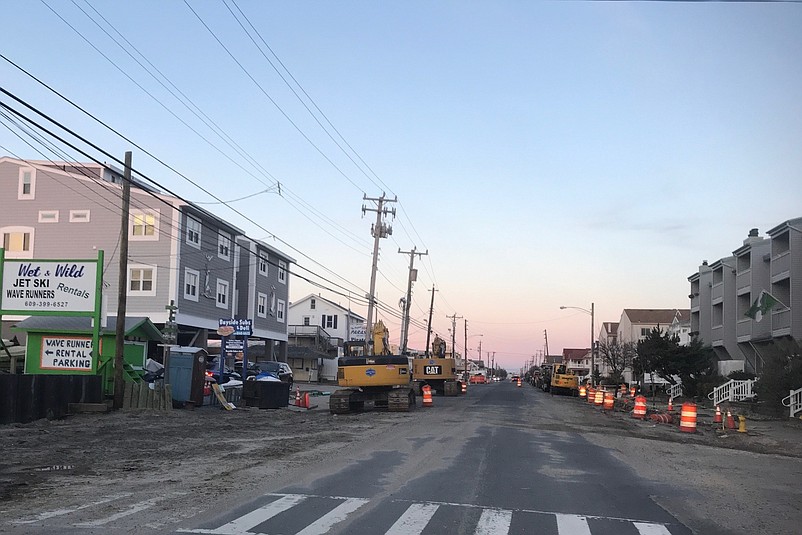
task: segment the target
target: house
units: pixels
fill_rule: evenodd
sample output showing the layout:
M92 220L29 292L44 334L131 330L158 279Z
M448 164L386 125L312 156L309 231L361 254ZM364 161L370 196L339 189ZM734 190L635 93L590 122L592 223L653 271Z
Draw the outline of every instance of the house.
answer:
M591 349L563 348L562 362L566 364L567 370L580 377L588 376L591 372Z
M618 323L617 334L618 343L632 342L636 343L641 340L645 339L654 328L658 329L662 332L666 332L676 319L690 317L690 310L686 309L624 309Z
M269 245L246 238L241 230L205 209L132 179L128 235L129 244L126 287L128 316L146 317L163 331L173 312L176 330L169 333L177 344L206 347L208 338L216 336L219 319L246 318L254 320L254 337L260 337L270 345L272 358L286 359L286 306L289 289L289 266L294 260ZM106 164L66 162L30 161L0 156L0 196L10 208L0 211L0 229L7 258L68 259L96 258L99 250L104 250L103 301L107 314L116 315L119 281L119 239L122 214L122 171ZM22 318L3 316L3 332Z
M766 358L799 353L802 343L802 313L793 310L802 311L802 218L796 218L782 223L769 230L765 238L760 237L757 229L751 229L741 245L732 254L709 265L705 260L696 272L688 277L690 284L691 322L689 334L712 347L719 361L719 372L725 375L737 369L760 374Z
M290 325L319 326L331 337L344 341L365 340L365 318L355 313L348 308L318 295L310 295L289 304L288 320Z

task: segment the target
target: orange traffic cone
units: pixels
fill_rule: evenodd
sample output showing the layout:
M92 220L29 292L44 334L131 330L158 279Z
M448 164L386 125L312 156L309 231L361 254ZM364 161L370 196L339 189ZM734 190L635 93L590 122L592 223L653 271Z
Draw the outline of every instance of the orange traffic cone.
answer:
M304 393L303 400L302 404L303 403L302 407L308 409L311 407L310 402L310 396L308 392Z
M717 404L716 408L716 412L714 418L713 423L722 423L722 416L720 408Z
M300 391L299 387L296 387L296 393L295 402L295 406L301 407L302 406L302 402L301 398Z
M730 410L728 408L727 412L727 416L726 427L729 429L735 429L736 427L733 416L732 415Z
M673 398L669 398L668 402L668 406L667 410L668 412L672 412L674 410L673 407Z

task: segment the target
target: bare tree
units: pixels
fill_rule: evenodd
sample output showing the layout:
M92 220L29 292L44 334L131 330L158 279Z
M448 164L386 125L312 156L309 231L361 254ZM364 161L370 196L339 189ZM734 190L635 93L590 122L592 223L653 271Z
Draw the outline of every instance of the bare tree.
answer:
M623 372L627 369L632 367L634 357L637 355L637 345L633 342L626 342L621 344L605 341L601 341L598 347L599 355L606 368L609 370L609 376L615 383L619 383L623 381Z

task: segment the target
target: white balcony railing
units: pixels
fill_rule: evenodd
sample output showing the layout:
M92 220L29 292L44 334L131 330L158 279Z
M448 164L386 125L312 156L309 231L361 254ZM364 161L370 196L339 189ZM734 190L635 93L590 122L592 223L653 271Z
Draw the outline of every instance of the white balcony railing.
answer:
M753 398L754 394L753 389L755 382L754 380L745 380L741 381L731 380L726 383L714 389L707 397L713 401L715 406L725 401L735 402Z

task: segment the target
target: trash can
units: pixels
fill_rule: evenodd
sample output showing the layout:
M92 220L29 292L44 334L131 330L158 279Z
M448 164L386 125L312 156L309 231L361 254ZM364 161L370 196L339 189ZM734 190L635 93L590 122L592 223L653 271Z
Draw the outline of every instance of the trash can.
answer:
M247 407L256 407L262 409L280 408L288 406L289 394L289 384L284 382L274 381L267 381L249 380L244 382L242 397Z

